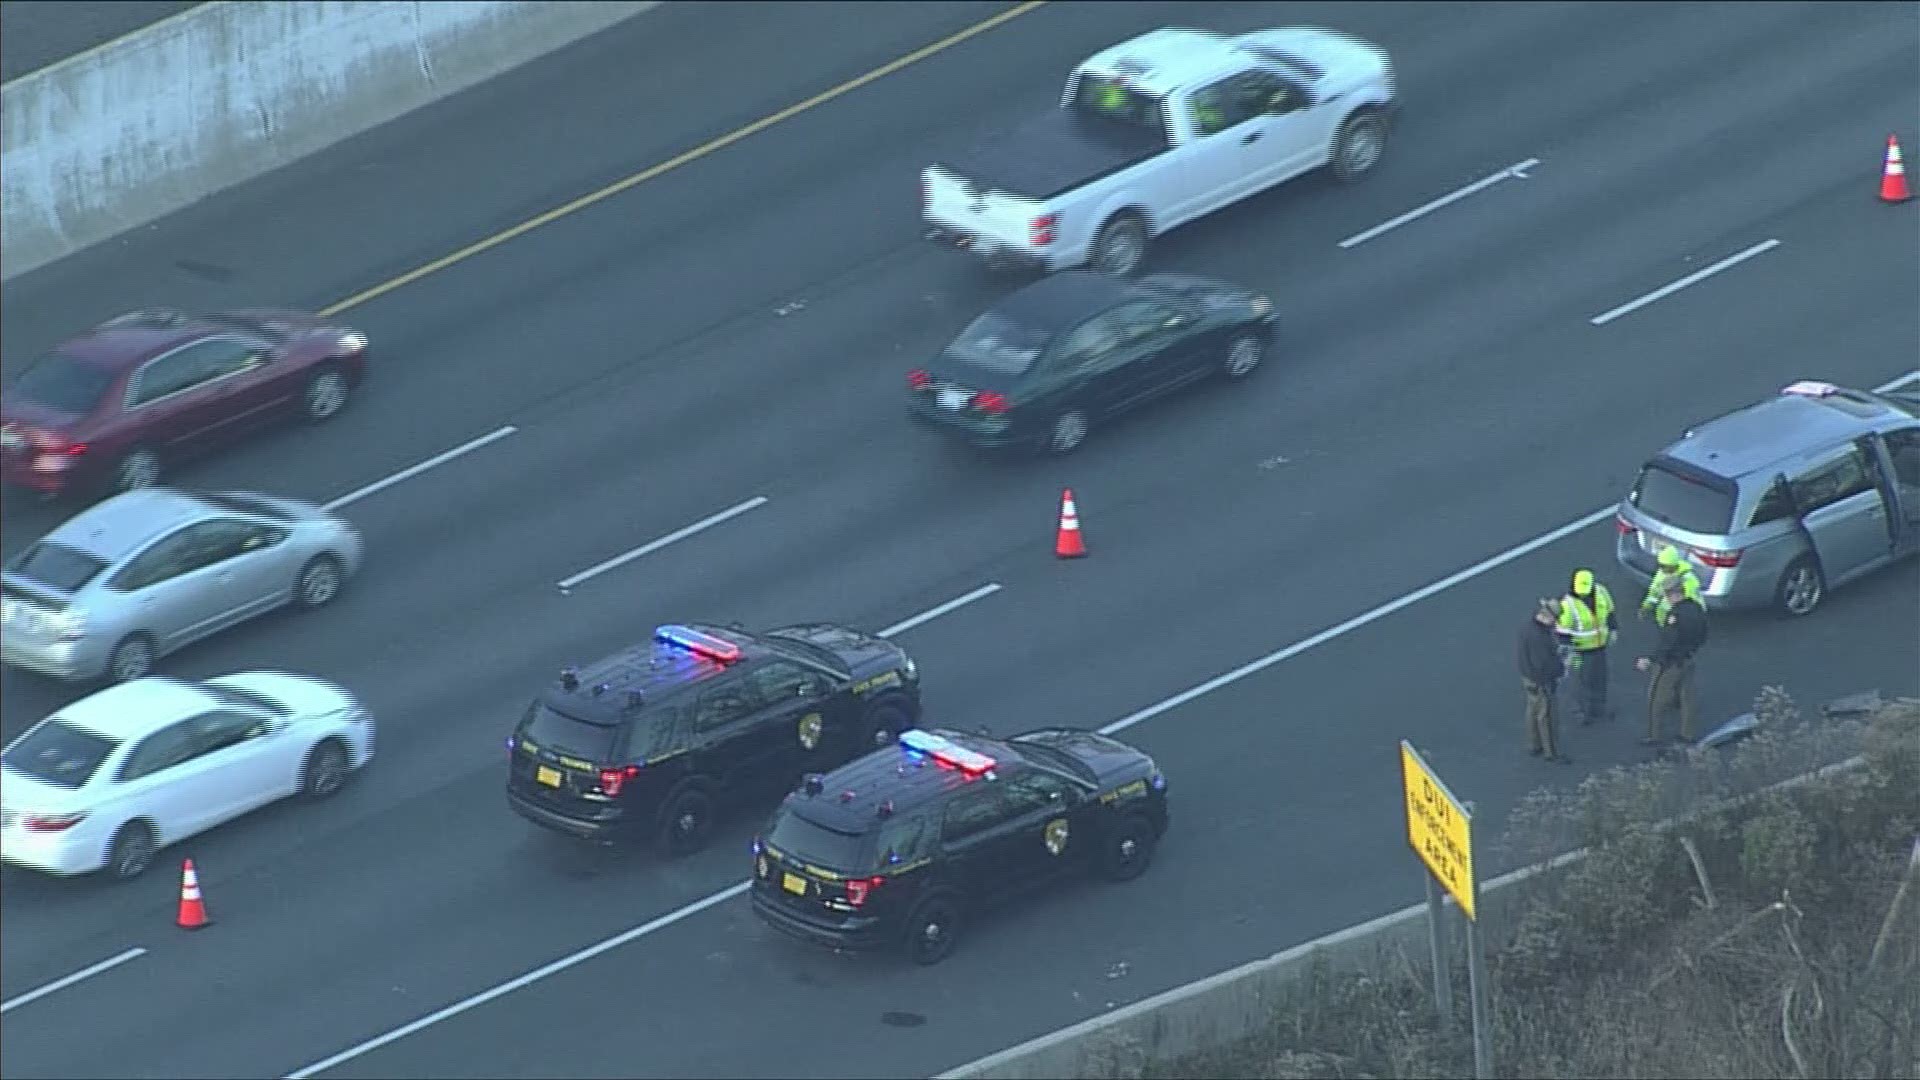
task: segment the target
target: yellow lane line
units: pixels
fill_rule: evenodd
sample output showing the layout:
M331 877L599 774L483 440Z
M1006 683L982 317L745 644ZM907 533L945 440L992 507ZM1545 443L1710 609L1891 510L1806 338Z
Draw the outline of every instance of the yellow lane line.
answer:
M1048 0L1027 1L834 87L579 198L478 241L399 276L355 294L320 310L322 316L332 317L471 258L518 237L697 160L916 63L1043 6Z

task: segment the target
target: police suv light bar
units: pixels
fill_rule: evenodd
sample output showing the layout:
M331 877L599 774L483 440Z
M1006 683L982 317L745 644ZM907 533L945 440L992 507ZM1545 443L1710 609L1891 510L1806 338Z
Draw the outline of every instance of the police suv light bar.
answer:
M962 747L938 735L915 728L901 733L900 743L906 749L927 755L937 762L971 773L982 773L992 770L997 765L993 758Z
M739 660L742 653L736 644L682 625L663 625L656 630L655 641L688 651L718 662L725 663Z
M1838 393L1840 388L1836 385L1828 382L1813 380L1800 380L1782 389L1781 393L1809 397L1825 397Z

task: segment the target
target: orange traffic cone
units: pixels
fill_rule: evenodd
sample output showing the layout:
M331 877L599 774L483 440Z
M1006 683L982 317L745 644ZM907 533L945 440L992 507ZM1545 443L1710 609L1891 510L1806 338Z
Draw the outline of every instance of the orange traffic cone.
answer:
M192 930L203 928L211 923L203 902L194 865L190 858L183 863L183 875L177 925L182 928Z
M1889 135L1879 196L1884 203L1900 203L1912 198L1906 177L1900 147L1895 136Z
M1081 532L1072 490L1064 488L1061 503L1061 508L1056 540L1056 556L1063 559L1084 557L1087 552Z

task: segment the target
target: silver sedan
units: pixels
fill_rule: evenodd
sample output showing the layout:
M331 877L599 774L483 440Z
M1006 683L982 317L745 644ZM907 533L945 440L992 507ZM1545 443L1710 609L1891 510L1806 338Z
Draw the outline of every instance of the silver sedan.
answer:
M362 540L356 528L318 506L295 500L241 492L197 494L162 487L125 493L87 509L23 551L5 567L0 612L0 660L59 679L128 681L146 676L157 658L219 631L289 603L311 608L329 603L362 562Z

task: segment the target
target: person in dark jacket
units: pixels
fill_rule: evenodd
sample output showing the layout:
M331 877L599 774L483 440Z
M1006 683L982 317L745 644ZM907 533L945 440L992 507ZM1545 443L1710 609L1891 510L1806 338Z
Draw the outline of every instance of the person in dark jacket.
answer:
M1531 754L1552 762L1567 762L1558 752L1555 708L1557 685L1563 673L1562 646L1556 626L1560 616L1559 606L1553 600L1541 599L1534 615L1520 632L1518 643L1518 664L1526 702L1525 719Z
M1660 626L1660 637L1652 655L1637 659L1636 668L1650 674L1647 733L1642 745L1655 746L1664 744L1665 714L1670 711L1679 711L1679 743L1690 743L1694 740L1695 713L1693 680L1695 656L1707 638L1707 624L1704 610L1699 602L1688 596L1682 582L1675 580L1666 583L1663 599L1668 610Z

